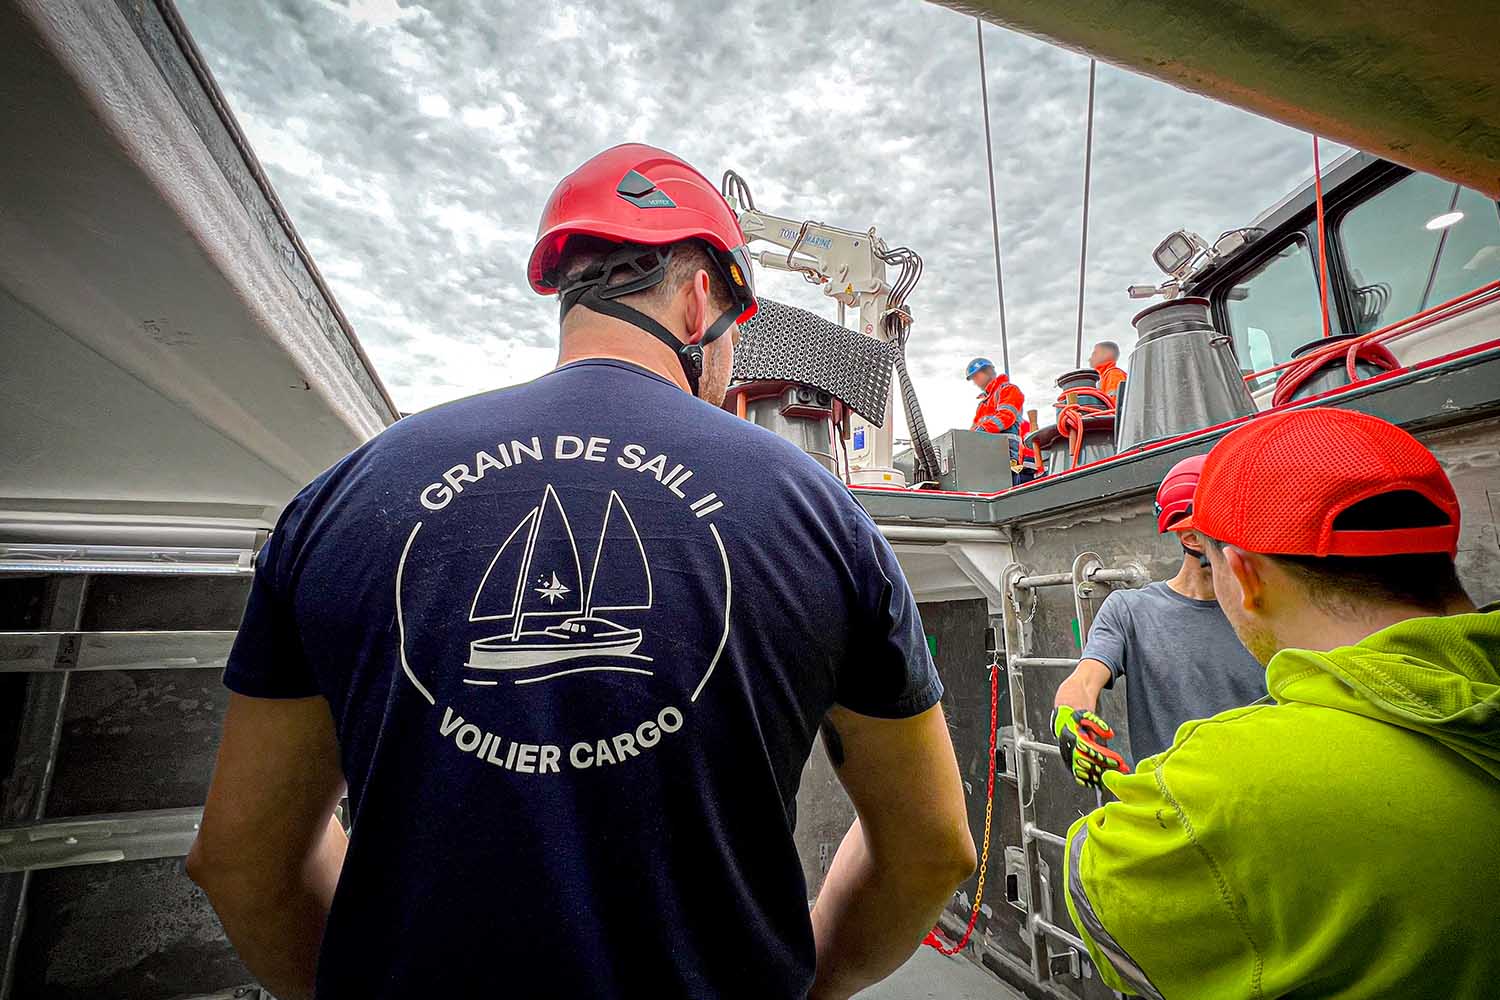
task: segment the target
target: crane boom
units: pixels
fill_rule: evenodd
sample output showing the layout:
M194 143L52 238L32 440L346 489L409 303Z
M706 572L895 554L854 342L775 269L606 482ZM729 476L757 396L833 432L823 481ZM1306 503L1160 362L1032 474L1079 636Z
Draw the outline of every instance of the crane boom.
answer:
M846 309L857 309L860 332L879 340L893 339L892 325L884 321L891 311L892 286L886 281L888 248L873 227L863 233L809 220L799 220L764 213L751 207L740 208L731 194L729 203L738 212L741 228L748 241L768 242L786 249L785 254L763 249L755 258L762 267L799 273L839 304L839 321L844 325ZM850 423L850 470L853 483L869 485L904 485L904 476L893 467L894 423L889 399L884 424L875 425L857 416Z

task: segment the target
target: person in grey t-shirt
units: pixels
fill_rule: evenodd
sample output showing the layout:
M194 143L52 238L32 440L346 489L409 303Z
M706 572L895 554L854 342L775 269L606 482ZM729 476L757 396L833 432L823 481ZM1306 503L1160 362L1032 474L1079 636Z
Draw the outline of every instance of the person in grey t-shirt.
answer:
M1097 786L1105 770L1129 770L1122 755L1108 745L1114 729L1094 712L1100 692L1122 675L1131 678L1127 706L1131 758L1137 761L1168 748L1181 724L1254 702L1266 695L1265 670L1240 642L1215 599L1211 575L1198 535L1190 530L1178 534L1185 555L1176 576L1140 589L1112 592L1102 604L1087 637L1079 667L1057 688L1052 728L1078 782ZM1189 512L1203 456L1179 462L1162 482L1156 501L1159 531L1168 531Z

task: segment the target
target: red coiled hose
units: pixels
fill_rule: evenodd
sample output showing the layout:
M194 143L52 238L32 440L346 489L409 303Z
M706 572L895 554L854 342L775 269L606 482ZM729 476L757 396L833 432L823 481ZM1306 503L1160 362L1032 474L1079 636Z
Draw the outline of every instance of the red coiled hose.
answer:
M1068 437L1071 461L1068 468L1077 467L1081 451L1085 428L1085 417L1113 413L1115 409L1115 399L1096 387L1082 387L1068 390L1058 397L1057 426L1059 433ZM1079 397L1088 397L1095 401L1090 403L1081 402Z
M1346 372L1350 383L1361 380L1356 364L1361 361L1390 372L1402 366L1386 347L1370 340L1357 340L1353 342L1336 342L1314 350L1284 370L1276 385L1272 398L1272 406L1278 406L1290 401L1301 387L1320 372L1332 360L1343 354Z

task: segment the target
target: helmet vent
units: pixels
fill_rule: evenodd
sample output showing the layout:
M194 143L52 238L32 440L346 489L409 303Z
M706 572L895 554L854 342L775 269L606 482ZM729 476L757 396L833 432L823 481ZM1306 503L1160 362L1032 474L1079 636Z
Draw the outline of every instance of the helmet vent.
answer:
M617 185L616 191L622 198L641 208L676 208L676 203L662 191L658 190L653 182L637 171L629 170Z

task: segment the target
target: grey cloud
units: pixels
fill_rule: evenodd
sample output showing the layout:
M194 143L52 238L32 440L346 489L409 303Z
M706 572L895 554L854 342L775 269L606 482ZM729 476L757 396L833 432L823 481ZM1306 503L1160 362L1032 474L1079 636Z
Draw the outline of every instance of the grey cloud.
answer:
M556 336L556 304L531 293L523 273L541 206L557 178L606 145L637 139L673 149L715 179L728 166L747 176L761 209L861 230L875 224L886 240L918 249L928 266L913 299L912 368L931 427L966 426L973 408L961 369L971 355L1000 355L973 20L915 0L889 2L750 0L732 6L683 0L633 4L503 4L477 0L430 0L378 18L381 3L272 0L252 5L180 0L184 15L300 230L402 407L416 408L534 376L549 367ZM1156 278L1148 253L1164 233L1183 225L1210 235L1247 221L1311 170L1305 135L1102 65L1099 70L1085 339L1131 340L1125 284ZM989 26L985 28L1012 370L1034 404L1049 400L1054 376L1073 364L1087 59ZM833 304L795 275L762 273L759 284L771 296L832 316Z

